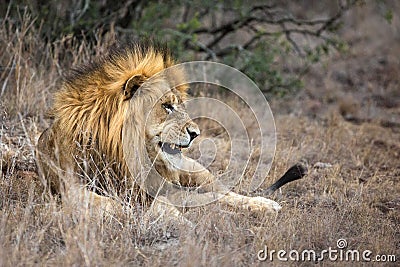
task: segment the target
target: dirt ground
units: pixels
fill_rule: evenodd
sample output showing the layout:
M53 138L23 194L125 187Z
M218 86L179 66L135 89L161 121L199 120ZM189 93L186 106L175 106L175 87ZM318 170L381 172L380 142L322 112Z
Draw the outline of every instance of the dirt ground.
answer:
M7 47L6 51L14 51L17 74L0 70L0 122L1 175L0 180L0 266L61 265L135 265L158 266L168 265L191 266L219 266L266 265L279 266L286 264L277 257L277 250L295 251L313 250L320 256L330 248L338 250L338 240L344 239L348 245L343 250L371 251L371 258L377 266L396 266L393 256L400 260L400 36L399 4L394 4L394 16L391 25L371 7L358 7L347 14L340 35L348 44L348 50L341 54L334 54L313 66L304 79L304 88L299 94L281 99L268 99L275 117L278 138L276 154L265 187L284 173L286 169L296 162L305 162L309 169L308 177L286 186L270 197L284 206L277 216L257 214L213 204L187 211L185 216L196 224L194 228L161 221L148 222L142 218L143 212L140 205L131 213L118 218L94 218L86 213L74 212L72 205L61 206L57 200L37 194L34 149L38 136L50 123L46 111L50 105L50 96L59 81L61 67L57 65L57 53L38 59L32 47ZM22 25L21 35L15 34L16 39L24 37L26 44L38 44L33 35L22 34L30 25ZM327 266L350 264L349 262L325 259L322 264ZM292 265L310 266L314 264L310 260L296 261L288 259ZM272 260L260 261L259 257L276 250ZM73 56L73 65L88 56L84 53L78 58ZM66 42L63 48L77 51ZM3 27L0 36L7 36L7 30ZM362 265L366 262L351 262L352 266ZM9 40L2 40L1 45L5 47ZM43 63L48 64L48 68L40 68ZM79 52L88 48L81 46ZM0 57L7 57L5 52Z

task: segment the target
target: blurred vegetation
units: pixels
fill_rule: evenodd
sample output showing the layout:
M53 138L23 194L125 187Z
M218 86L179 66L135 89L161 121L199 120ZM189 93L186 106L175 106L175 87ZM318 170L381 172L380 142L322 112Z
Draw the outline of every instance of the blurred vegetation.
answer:
M333 50L343 51L347 47L335 34L341 26L341 19L347 10L362 2L357 0L319 1L304 0L300 1L245 1L241 0L221 1L198 0L156 1L136 0L120 1L102 0L98 1L84 0L45 1L39 0L15 0L8 3L0 3L0 18L16 18L12 23L18 23L20 17L30 15L36 28L40 29L41 39L51 43L56 42L69 35L77 40L96 41L101 35L110 34L118 39L150 37L166 41L175 55L180 61L201 60L212 60L230 65L242 71L255 81L266 94L284 95L301 88L301 79L310 65L319 61L321 57ZM385 13L390 21L390 11ZM4 19L0 23L8 23Z

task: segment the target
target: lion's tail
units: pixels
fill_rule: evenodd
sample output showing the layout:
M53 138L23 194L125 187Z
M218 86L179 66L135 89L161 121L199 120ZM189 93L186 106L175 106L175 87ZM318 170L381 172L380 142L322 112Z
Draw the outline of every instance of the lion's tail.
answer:
M273 184L262 192L263 195L268 196L284 185L290 182L303 178L307 173L307 168L302 164L297 163L293 166L287 170L285 174Z

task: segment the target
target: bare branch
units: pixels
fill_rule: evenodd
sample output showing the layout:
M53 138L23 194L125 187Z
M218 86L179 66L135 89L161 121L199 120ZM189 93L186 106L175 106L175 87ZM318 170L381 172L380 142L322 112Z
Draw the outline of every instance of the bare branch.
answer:
M273 5L263 4L253 6L247 13L247 15L232 19L232 20L217 27L208 28L204 27L192 31L191 34L206 35L210 35L214 37L204 46L204 44L200 47L202 51L208 52L208 58L216 56L220 57L224 56L237 49L247 49L262 39L262 37L280 34L284 34L286 38L298 55L305 56L300 45L293 39L292 34L297 34L314 37L325 41L331 44L336 43L333 39L323 34L342 17L344 13L355 4L356 0L349 0L344 3L338 2L338 11L331 17L324 19L318 19L308 20L295 18L291 14L278 9ZM209 51L215 48L225 37L238 31L246 28L252 31L254 35L247 42L240 44L231 45L211 53ZM258 27L268 28L269 26L279 26L282 30L274 31L260 31L253 25L258 25Z

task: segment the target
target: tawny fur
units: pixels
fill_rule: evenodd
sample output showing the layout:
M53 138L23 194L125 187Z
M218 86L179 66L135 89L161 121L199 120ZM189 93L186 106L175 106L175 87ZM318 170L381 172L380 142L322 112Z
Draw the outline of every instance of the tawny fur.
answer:
M145 42L140 44L132 44L114 50L108 55L98 61L74 70L66 79L61 88L56 94L52 112L54 119L52 126L43 133L38 142L38 163L44 183L48 184L52 190L58 193L63 184L76 184L78 176L96 180L80 166L88 163L94 166L87 168L102 176L107 176L100 165L110 165L114 175L104 182L100 176L100 191L96 187L91 189L108 194L109 189L117 188L117 193L133 189L138 190L135 179L140 179L141 169L148 159L162 177L173 184L195 186L204 185L205 193L190 195L191 203L207 203L218 200L228 205L258 211L276 211L281 208L276 202L260 197L252 198L229 192L215 178L211 173L197 162L183 155L177 161L180 167L173 166L161 150L160 143L176 143L184 139L188 147L188 133L200 133L198 127L190 118L182 104L185 100L187 95L184 73L178 68L156 75L175 64L168 50L150 42ZM158 193L157 186L161 182L154 174L144 178L146 190L154 187ZM112 208L116 205L108 198L92 194L94 202L100 202L99 206ZM178 204L186 195L186 191L179 191L174 193L177 200L172 203ZM162 107L168 102L176 108L171 114ZM144 181L139 181L141 188ZM125 189L121 184L125 183Z

